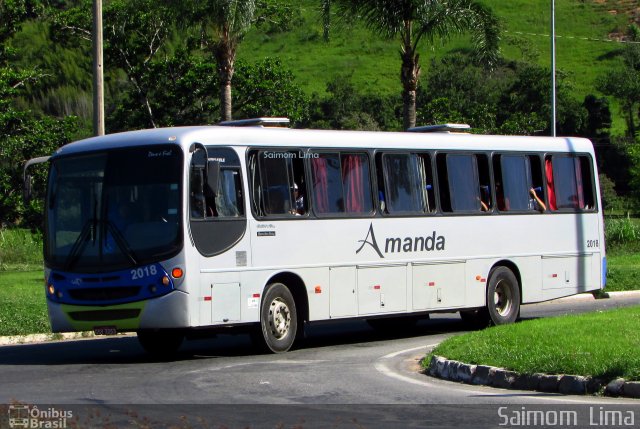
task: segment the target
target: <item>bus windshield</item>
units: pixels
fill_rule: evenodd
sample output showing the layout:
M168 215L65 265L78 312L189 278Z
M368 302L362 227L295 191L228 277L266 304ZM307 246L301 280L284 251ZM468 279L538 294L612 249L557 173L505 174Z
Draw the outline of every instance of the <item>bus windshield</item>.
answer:
M181 249L183 240L181 230L181 199L182 151L176 146L164 146L138 147L63 157L52 161L46 205L46 226L45 261L50 268L78 272L94 272L121 269L172 257Z

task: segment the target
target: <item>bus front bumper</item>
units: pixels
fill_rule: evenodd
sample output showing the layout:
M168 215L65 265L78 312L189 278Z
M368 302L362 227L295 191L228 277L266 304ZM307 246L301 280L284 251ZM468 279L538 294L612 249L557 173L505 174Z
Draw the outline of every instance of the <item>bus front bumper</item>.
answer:
M60 304L47 300L48 310L53 333L87 331L122 332L135 331L143 329L182 328L189 326L188 295L181 291L176 290L162 297L129 303L105 306L87 306Z

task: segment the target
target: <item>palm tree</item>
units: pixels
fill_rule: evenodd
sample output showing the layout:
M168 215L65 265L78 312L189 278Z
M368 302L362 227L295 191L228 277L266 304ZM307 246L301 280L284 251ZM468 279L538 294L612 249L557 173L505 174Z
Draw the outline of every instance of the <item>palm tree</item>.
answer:
M218 74L220 81L220 107L222 120L232 120L232 81L235 70L235 63L237 48L253 21L256 8L256 0L211 0L202 2L197 0L192 3L194 5L191 10L196 20L201 22L201 41L212 53L216 60ZM210 42L206 35L209 29L213 32L213 38Z
M415 126L416 116L416 92L421 71L418 50L422 41L433 44L436 38L445 39L454 34L471 32L476 52L480 60L490 64L496 60L498 52L499 30L498 20L489 8L474 0L336 0L341 15L363 20L367 27L388 38L400 38L401 42L400 54L402 62L400 78L403 86L403 125L405 129Z

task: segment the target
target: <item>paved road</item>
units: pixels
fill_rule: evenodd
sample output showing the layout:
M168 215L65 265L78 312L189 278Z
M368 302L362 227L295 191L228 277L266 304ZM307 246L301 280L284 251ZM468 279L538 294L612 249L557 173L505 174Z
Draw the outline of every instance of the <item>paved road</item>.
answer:
M156 404L151 410L175 410L175 404L196 404L197 409L221 410L203 404L236 404L255 405L267 415L272 415L269 405L316 407L329 404L339 407L358 404L370 418L384 404L394 406L396 411L408 404L415 404L407 413L418 412L424 404L446 407L445 411L456 413L449 404L467 404L473 408L480 404L521 406L528 403L549 406L569 404L608 406L640 403L636 400L557 395L469 386L432 379L418 373L418 360L434 345L464 329L456 314L442 314L420 323L414 331L387 335L376 332L363 322L333 323L308 327L308 337L297 349L282 355L256 355L247 337L241 335L186 342L176 360L152 361L131 336L0 347L0 403L113 405L118 404ZM565 300L523 307L521 316L525 319L640 304L640 293L603 300L583 299ZM162 409L157 404L173 404Z

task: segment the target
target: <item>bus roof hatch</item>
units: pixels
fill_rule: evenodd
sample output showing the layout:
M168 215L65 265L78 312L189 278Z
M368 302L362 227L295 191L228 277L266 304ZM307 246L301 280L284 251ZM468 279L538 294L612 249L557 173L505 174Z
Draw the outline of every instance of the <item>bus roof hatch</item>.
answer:
M248 126L271 127L279 127L288 126L290 122L289 118L283 117L261 117L257 118L243 119L237 120L223 121L218 124L224 126L234 126L239 127Z
M447 124L441 124L413 127L406 130L409 132L420 132L424 133L433 132L440 132L451 133L453 132L462 133L466 132L472 128L467 124L445 123Z

